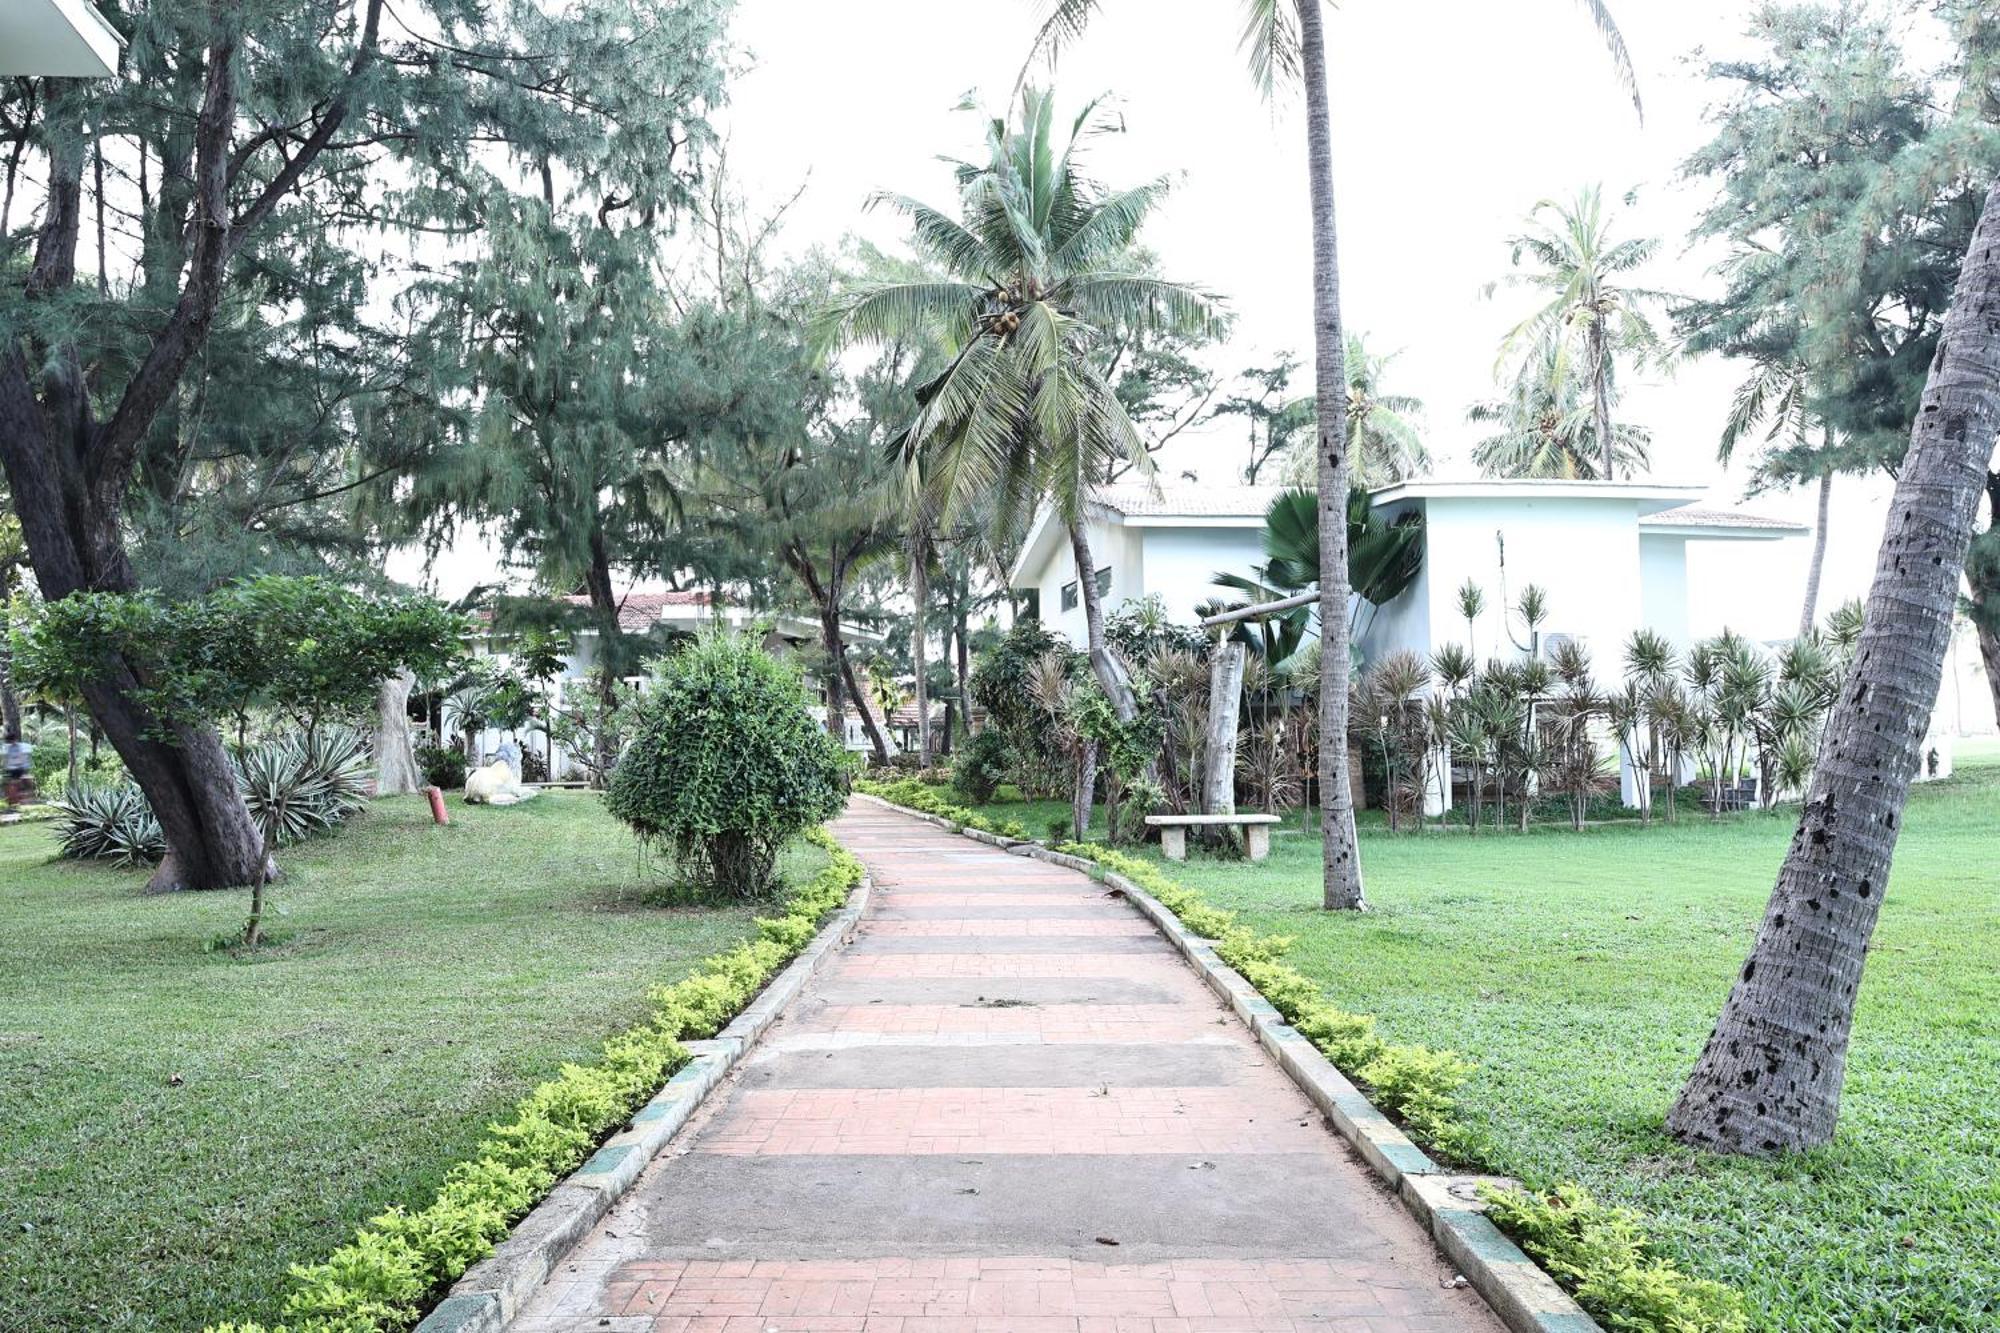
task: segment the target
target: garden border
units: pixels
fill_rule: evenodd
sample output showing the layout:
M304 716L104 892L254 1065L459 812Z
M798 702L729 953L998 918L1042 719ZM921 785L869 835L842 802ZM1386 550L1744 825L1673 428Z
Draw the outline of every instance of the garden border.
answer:
M1513 1333L1602 1333L1602 1327L1485 1216L1474 1187L1495 1178L1450 1172L1436 1163L1344 1076L1313 1043L1288 1024L1265 997L1217 954L1211 943L1188 930L1171 910L1129 879L1088 859L1049 849L1036 842L999 836L859 791L860 798L1006 851L1076 870L1116 890L1159 929L1248 1028L1284 1071L1391 1190Z
M852 940L872 893L873 882L864 865L860 879L808 945L713 1038L687 1041L691 1059L631 1118L629 1126L610 1137L520 1220L490 1255L466 1270L415 1328L414 1333L501 1333L519 1314L525 1302L629 1190L666 1145L688 1123L709 1094L757 1042L835 950Z

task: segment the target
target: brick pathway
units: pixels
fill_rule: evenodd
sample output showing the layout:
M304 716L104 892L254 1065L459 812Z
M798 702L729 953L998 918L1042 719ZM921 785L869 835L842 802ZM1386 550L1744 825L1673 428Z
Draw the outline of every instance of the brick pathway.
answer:
M816 979L668 1155L663 1155L513 1323L514 1333L853 1330L869 1333L1223 1333L1227 1330L1323 1330L1327 1333L1497 1333L1501 1326L1471 1291L1450 1288L1451 1268L1148 922L1082 875L983 846L858 801L834 828L871 869L876 895L857 939Z

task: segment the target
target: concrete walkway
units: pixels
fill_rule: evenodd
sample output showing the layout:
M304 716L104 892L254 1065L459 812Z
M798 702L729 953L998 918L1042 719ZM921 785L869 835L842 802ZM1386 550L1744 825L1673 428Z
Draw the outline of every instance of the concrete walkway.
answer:
M515 1333L811 1330L1168 1333L1310 1329L1346 1333L1497 1333L1501 1326L1404 1213L1143 917L1081 874L992 849L860 801L833 827L873 873L876 897L855 941L814 981L689 1130L579 1248L512 1326Z

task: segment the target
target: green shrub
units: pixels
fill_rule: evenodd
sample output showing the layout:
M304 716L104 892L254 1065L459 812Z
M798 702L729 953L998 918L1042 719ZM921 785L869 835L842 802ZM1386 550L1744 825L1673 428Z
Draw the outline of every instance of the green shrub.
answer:
M332 832L366 805L374 768L366 738L353 728L329 726L310 736L300 733L249 748L237 760L239 785L249 811L262 830L267 848L292 844L312 835Z
M772 889L776 851L786 839L836 813L842 802L844 765L838 744L812 716L813 705L796 667L779 661L747 639L713 632L657 664L651 686L639 704L634 735L614 774L606 806L645 842L669 853L686 883L701 894L767 895Z
M163 833L142 792L134 785L120 783L106 786L80 786L51 801L62 856L79 859L107 859L123 869L158 862L167 852Z
M1565 1183L1546 1194L1483 1187L1481 1193L1489 1205L1488 1216L1577 1297L1579 1304L1613 1333L1744 1333L1750 1325L1741 1295L1719 1283L1682 1273L1671 1260L1650 1254L1639 1216L1633 1210L1600 1204L1579 1185Z
M990 801L1006 777L1009 760L1007 745L997 729L988 728L971 736L954 757L952 768L952 786L958 794L970 803L981 804Z
M427 741L416 746L415 756L418 766L422 770L426 784L446 791L464 788L468 770L464 751L456 745L440 745Z
M711 1036L811 940L823 915L841 905L862 874L861 864L820 828L805 835L829 854L829 865L786 900L783 917L758 920L759 937L706 960L695 974L650 993L654 1012L646 1022L604 1041L601 1059L592 1065L569 1064L518 1102L511 1120L493 1125L471 1159L452 1167L430 1205L411 1212L398 1206L372 1219L323 1263L293 1267L294 1288L284 1305L285 1324L269 1326L253 1323L213 1324L204 1333L394 1333L417 1323L423 1304L492 1250L508 1229L611 1132L620 1127L690 1057L680 1039Z

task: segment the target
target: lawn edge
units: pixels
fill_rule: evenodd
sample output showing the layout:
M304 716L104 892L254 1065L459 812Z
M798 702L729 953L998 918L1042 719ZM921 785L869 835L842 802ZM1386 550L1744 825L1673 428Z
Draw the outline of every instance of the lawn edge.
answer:
M858 791L856 797L1009 852L1079 871L1117 890L1166 937L1235 1014L1426 1231L1512 1333L1603 1333L1600 1325L1544 1271L1490 1221L1472 1195L1473 1187L1493 1177L1452 1173L1437 1164L1363 1094L1244 977L1219 957L1210 942L1189 931L1172 911L1128 878L1085 858L1051 850L1034 841L1003 837Z
M811 942L713 1038L685 1042L692 1058L631 1118L629 1126L606 1139L589 1159L562 1180L516 1224L489 1256L467 1269L415 1328L414 1333L500 1333L518 1316L527 1299L629 1191L657 1156L687 1124L713 1090L757 1042L836 950L852 940L872 893L872 878L864 868L841 908L822 925Z

